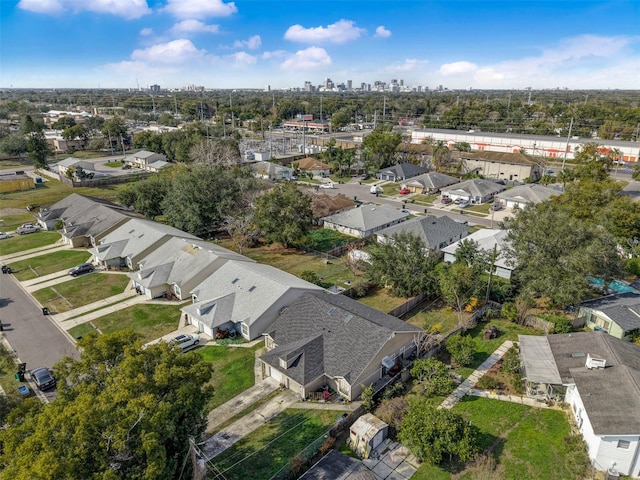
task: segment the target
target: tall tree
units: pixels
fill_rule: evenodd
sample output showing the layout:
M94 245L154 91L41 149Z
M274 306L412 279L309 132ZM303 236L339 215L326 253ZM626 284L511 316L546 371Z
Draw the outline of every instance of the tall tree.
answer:
M400 297L409 297L421 294L431 295L437 292L437 286L436 267L441 259L441 254L435 250L429 249L417 235L405 232L393 234L385 243L377 243L370 252L370 265L367 269L367 274L373 284L389 287L393 295Z
M621 266L615 238L602 226L575 217L569 212L557 209L548 201L537 206L529 205L518 211L515 216L505 219L505 226L508 231L506 248L503 250L513 265L517 267L516 274L523 289L531 295L550 298L556 305L563 306L569 305L588 297L591 291L588 276L604 278L605 282L621 272Z
M373 169L378 169L393 165L393 159L398 147L402 141L402 135L398 132L391 132L389 128L381 127L377 127L374 131L365 137L363 141L363 147L366 158L370 160Z
M197 354L184 354L163 342L143 348L136 335L126 330L114 334L101 336L92 334L79 341L80 360L65 359L54 368L59 379L58 397L46 406L19 411L9 416L9 425L0 432L2 447L0 461L3 467L0 477L14 480L41 479L98 479L138 478L170 479L178 476L189 449L188 437L200 438L206 426L205 405L212 392L205 386L211 377L211 369Z
M464 312L465 308L473 298L479 296L484 285L480 270L472 266L468 266L464 263L457 262L452 264L441 267L438 278L438 282L441 294L445 301L455 308L458 314L458 326L464 330L471 326L464 323Z
M238 168L229 169L220 165L196 165L176 175L172 180L169 190L163 203L163 209L167 222L175 227L196 235L205 235L220 227L224 218L235 206L238 200L246 191L257 188L255 179L249 170Z
M277 242L287 247L299 244L307 234L313 221L313 213L311 209L311 199L306 195L300 194L294 182L288 182L283 185L279 185L256 199L254 209L254 223L269 242Z
M118 198L119 202L128 207L134 208L135 210L152 219L163 214L163 203L169 190L170 183L170 179L162 175L155 175L130 185L118 193Z
M206 138L197 142L191 149L190 154L190 158L194 163L212 165L220 164L226 166L238 165L241 161L241 155L238 142L234 139L227 138L215 139Z

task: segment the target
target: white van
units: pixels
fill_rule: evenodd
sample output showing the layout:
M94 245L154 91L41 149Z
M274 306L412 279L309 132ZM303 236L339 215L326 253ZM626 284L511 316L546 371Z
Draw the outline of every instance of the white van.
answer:
M380 187L375 185L372 185L370 188L370 193L374 194L378 193L382 193L383 191L384 190Z

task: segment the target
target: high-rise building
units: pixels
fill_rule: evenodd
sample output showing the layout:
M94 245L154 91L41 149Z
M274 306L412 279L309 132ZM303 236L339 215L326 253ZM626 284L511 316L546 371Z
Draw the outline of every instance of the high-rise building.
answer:
M346 83L346 87L348 90L352 90L352 80L347 80Z

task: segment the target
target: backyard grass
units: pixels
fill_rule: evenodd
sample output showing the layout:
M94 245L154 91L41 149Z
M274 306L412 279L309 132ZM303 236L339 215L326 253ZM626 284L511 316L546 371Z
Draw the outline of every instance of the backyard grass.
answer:
M48 307L51 313L61 313L122 293L130 280L126 275L93 273L95 274L85 275L75 279L38 290L32 293L33 295L44 307Z
M358 299L359 302L381 311L388 312L401 305L407 302L409 299L392 296L387 288L374 288L369 290L368 294L365 297Z
M273 419L244 438L216 457L212 461L216 468L223 473L225 480L268 480L309 444L318 438L331 427L344 412L337 411L287 409Z
M254 366L256 351L264 346L262 341L253 347L237 347L207 346L194 350L203 357L203 359L211 364L213 369L213 375L210 384L214 389L214 394L207 406L208 411L221 405L255 384Z
M4 216L0 218L0 231L10 232L14 230L20 226L25 223L34 223L34 215L25 211L25 213L9 215Z
M54 244L61 238L59 233L47 231L40 232L23 235L18 235L16 234L9 238L0 240L0 255L6 255Z
M129 329L139 334L145 344L178 329L181 314L180 307L184 305L138 304L100 317L90 322L104 334L111 333L125 329ZM84 323L70 329L69 333L75 338L86 335L94 330L90 323Z
M310 231L309 236L309 249L321 252L326 252L354 240L354 238L343 234L337 231L323 228L318 228Z
M47 207L73 193L100 198L113 201L117 199L118 191L126 187L128 183L103 186L101 187L82 187L74 188L59 181L48 177L43 177L46 181L41 184L36 184L36 188L28 191L12 192L2 194L2 206L5 208L18 208L23 209L30 204L34 204Z
M445 335L458 327L458 313L452 308L440 300L438 300L424 308L416 312L411 312L405 319L408 323L428 331L434 327L440 332Z
M564 411L539 409L513 403L475 397L466 396L454 407L454 411L462 414L480 430L479 441L482 451L490 449L496 459L500 472L490 478L534 478L538 480L556 479L577 480L584 478L588 464L586 452L576 449L576 443L566 441L570 431L570 426ZM477 477L468 471L452 474L448 465L436 466L424 464L415 473L411 480L447 479L452 478L470 480Z
M8 266L12 269L15 276L19 281L29 280L56 272L66 270L78 264L87 262L91 255L85 250L62 250L45 254L9 264Z

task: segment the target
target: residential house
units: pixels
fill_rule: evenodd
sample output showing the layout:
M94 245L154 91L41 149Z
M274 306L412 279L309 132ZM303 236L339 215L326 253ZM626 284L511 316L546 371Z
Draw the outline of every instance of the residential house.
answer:
M259 358L263 377L271 377L303 398L324 387L331 388L346 400L353 400L361 394L363 387L374 383L385 375L388 369L415 351L414 341L424 331L406 322L372 308L345 296L320 292L304 294L281 313L271 328L265 335L265 346L268 351Z
M214 244L200 240L193 240L174 237L165 242L141 260L138 265L138 270L127 275L132 279L134 288L151 299L168 295L174 296L181 300L190 298L190 292L229 260L253 262L253 260Z
M136 153L128 155L124 158L124 162L134 167L149 171L158 170L168 165L167 158L165 155L157 153L142 150ZM164 162L164 164L158 164L155 162Z
M363 238L367 237L383 229L404 221L408 218L409 214L400 211L390 205L363 204L359 207L354 208L323 218L322 220L324 228L336 230L347 235Z
M325 455L306 472L298 480L376 480L378 477L361 461L344 454L337 450L329 450L329 452Z
M508 153L489 151L482 151L478 152L464 152L460 153L460 159L464 172L474 172L479 174L486 178L524 183L527 179L531 181L535 181L541 178L543 170L542 164L534 161L528 155L521 153Z
M355 202L350 198L342 194L332 195L328 195L323 193L319 193L319 191L307 190L307 194L311 197L311 208L313 215L313 220L314 224L322 224L323 218L355 207Z
M231 260L227 262L196 286L191 292L193 304L181 309L188 323L196 325L199 331L214 338L218 330L234 330L248 340L253 340L268 330L276 319L280 311L298 299L303 293L324 290L318 286L271 266L252 262Z
M596 469L612 472L633 477L640 477L640 347L629 342L597 332L576 332L576 333L541 336L519 335L519 345L523 376L528 396L545 400L554 399L563 401L570 407L575 419L575 423L585 442L591 463Z
M617 338L624 339L628 339L635 334L640 334L640 294L628 292L609 295L593 299L583 302L578 305L578 317L583 318L586 327L599 331L603 331Z
M423 167L419 165L415 165L410 163L404 162L405 163L400 163L390 167L379 170L375 175L379 179L394 182L400 182L405 180L429 172L428 168Z
M255 163L250 164L250 167L253 171L256 177L269 180L291 180L293 173L293 169L289 167L266 161L260 161Z
M506 244L507 231L498 229L480 229L463 239L443 248L444 257L444 261L452 264L455 260L455 254L459 246L462 241L473 241L477 243L480 250L491 254L495 251L497 255L494 262L494 274L502 278L510 279L513 271L515 267L510 260L507 259L504 251Z
M402 183L413 193L432 194L439 192L441 188L450 186L459 183L459 179L448 175L436 172L430 172L414 177Z
M473 204L479 204L493 201L495 195L500 192L504 191L506 187L490 180L476 178L465 181L449 186L441 188L440 190L443 197L448 197L454 200L459 199L467 201Z
M315 177L325 177L331 174L331 167L330 165L312 157L306 157L294 162L298 165L297 167L301 174L304 175L310 173Z
M65 242L75 248L80 247L89 247L98 245L101 239L136 216L133 212L127 212L101 204L95 204L95 205L71 215L65 215L62 220L62 228L59 232Z
M83 170L90 172L95 172L95 163L72 157L69 157L65 159L60 161L56 165L56 169L58 174L62 176L68 176L67 173L69 170L73 171L79 167Z
M76 214L85 210L93 208L100 204L112 208L122 210L122 207L106 200L80 195L74 193L48 207L42 207L39 212L35 215L37 223L45 230L54 230L57 223Z
M115 267L125 267L133 270L137 268L142 259L173 237L195 240L200 240L199 238L176 228L149 220L138 218L132 218L131 220L111 232L102 238L98 245L91 249L93 262L106 268Z
M25 174L2 174L0 177L0 193L5 193L17 191L21 191L30 190L35 188L35 183L33 178Z
M541 185L537 184L524 184L499 193L496 195L496 199L500 201L505 207L510 208L516 207L521 208L531 203L536 204L549 200L553 197L561 195L563 192L559 190Z
M389 241L393 235L401 232L412 234L420 238L428 249L440 250L449 245L466 237L469 233L469 229L468 225L464 225L446 216L437 217L433 216L425 216L423 217L417 217L387 228L377 232L377 241L380 243L385 243Z

